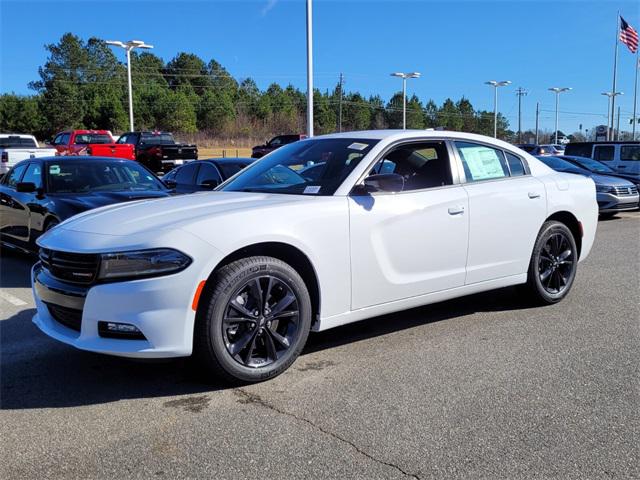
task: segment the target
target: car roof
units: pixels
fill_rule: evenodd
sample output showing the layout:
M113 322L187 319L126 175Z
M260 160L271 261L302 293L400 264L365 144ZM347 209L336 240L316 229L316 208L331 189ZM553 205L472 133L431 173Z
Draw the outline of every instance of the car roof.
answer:
M200 159L196 161L207 161L213 163L223 164L244 163L252 163L258 159L243 157L224 157L222 158L214 158Z
M32 161L36 160L47 161L78 161L82 160L87 161L87 160L94 161L102 161L125 162L135 162L131 160L123 158L113 157L94 156L82 155L80 156L54 156L40 157L23 160L26 161Z
M623 144L640 144L640 141L635 141L632 140L628 141L598 141L576 142L572 142L566 145L568 146L581 145L597 145L606 144L610 145Z

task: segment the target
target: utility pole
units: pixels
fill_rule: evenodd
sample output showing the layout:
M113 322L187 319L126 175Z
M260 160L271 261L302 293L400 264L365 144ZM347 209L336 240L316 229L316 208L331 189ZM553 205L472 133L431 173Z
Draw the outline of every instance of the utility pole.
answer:
M617 141L619 140L620 126L620 106L618 106L617 119L617 126L615 134L615 140Z
M306 23L307 45L307 135L310 139L314 134L314 119L313 108L314 104L313 99L313 53L312 12L312 0L306 0Z
M344 78L342 73L340 73L339 80L339 132L342 132L342 111L343 91L343 84Z
M516 90L516 94L518 97L518 143L522 143L522 137L521 116L521 102L522 96L523 96L527 95L527 91L521 87L520 87Z
M537 145L539 142L539 102L536 102L536 108L535 127L535 144Z

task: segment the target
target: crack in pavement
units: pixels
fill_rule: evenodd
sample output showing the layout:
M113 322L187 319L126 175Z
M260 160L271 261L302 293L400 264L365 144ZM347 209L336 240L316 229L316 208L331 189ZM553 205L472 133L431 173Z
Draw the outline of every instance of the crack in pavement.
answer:
M242 403L259 405L282 415L288 416L300 421L304 422L323 433L330 436L335 439L350 446L360 454L377 463L391 467L395 469L404 475L413 478L417 480L421 480L417 474L411 473L406 471L399 466L377 458L368 453L349 440L322 427L316 424L307 418L298 416L294 414L281 409L263 399L261 396L246 391L241 388L238 388L233 391L242 398Z

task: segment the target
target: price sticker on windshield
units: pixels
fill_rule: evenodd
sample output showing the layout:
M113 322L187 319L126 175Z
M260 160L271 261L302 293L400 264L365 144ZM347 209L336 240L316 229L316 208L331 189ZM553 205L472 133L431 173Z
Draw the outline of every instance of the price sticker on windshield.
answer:
M317 186L308 186L304 189L303 193L306 194L316 194L320 192L321 186L315 185Z
M367 148L370 145L363 143L355 142L351 144L347 147L350 149L361 151Z
M59 165L51 165L49 168L49 174L54 175L59 175L61 170Z

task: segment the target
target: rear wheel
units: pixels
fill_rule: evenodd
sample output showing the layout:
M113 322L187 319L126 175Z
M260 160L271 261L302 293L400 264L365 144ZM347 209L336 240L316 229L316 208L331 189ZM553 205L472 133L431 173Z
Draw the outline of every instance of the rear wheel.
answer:
M288 368L299 355L307 340L311 322L311 302L305 283L297 272L287 263L271 257L249 257L234 262L222 268L204 293L201 302L205 302L199 311L194 334L194 353L201 363L216 375L230 381L239 382L257 382L275 377Z
M575 240L572 233L566 225L556 221L548 221L542 226L535 243L529 266L527 288L529 294L536 303L543 304L551 304L559 302L569 293L575 278L578 258Z

